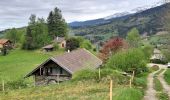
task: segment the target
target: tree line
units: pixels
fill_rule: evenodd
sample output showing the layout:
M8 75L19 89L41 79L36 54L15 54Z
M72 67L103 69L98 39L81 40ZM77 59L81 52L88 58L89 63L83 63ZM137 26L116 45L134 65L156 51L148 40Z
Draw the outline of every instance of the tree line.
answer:
M46 21L44 18L39 18L34 14L31 15L29 19L29 22L27 27L22 29L23 30L14 28L7 32L6 31L5 37L11 40L14 44L19 43L17 44L21 44L22 49L32 50L35 49L39 48L50 43L54 38L58 36L67 37L68 31L67 26L67 22L66 24L65 20L62 15L61 10L56 7L53 11L50 12L48 17Z

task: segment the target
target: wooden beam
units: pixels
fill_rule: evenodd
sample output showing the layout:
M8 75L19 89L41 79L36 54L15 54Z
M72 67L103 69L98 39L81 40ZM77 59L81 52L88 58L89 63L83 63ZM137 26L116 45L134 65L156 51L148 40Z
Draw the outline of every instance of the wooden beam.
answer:
M112 100L112 79L110 82L110 100Z

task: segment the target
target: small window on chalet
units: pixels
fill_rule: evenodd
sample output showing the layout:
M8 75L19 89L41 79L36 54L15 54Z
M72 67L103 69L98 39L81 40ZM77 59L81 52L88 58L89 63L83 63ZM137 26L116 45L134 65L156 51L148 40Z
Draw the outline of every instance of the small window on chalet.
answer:
M60 74L63 74L63 71L61 67L60 68Z
M48 69L48 74L52 74L52 67L51 67L49 68Z

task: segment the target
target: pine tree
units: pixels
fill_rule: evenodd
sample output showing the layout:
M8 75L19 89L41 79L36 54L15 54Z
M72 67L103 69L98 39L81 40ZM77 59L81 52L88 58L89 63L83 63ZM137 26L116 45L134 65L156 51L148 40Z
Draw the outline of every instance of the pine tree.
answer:
M63 37L67 36L67 25L65 21L62 16L61 11L61 10L56 7L53 12L52 10L49 14L47 21L49 32L50 36L53 38L56 36L63 36Z

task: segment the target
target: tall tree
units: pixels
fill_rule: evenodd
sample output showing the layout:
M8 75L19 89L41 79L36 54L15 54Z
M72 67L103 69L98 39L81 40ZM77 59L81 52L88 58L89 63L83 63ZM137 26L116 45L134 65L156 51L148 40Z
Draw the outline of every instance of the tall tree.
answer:
M139 47L141 38L140 39L140 35L139 32L137 28L132 28L134 29L131 29L128 33L126 38L129 44L133 47Z
M18 40L17 34L17 30L14 28L10 30L6 33L5 32L5 37L9 39L14 43L16 43Z
M35 15L31 15L29 25L28 25L26 34L24 43L23 44L23 48L26 49L34 49L39 48L47 44L51 41L48 33L48 28L46 24L44 19L42 18L38 18L38 20L36 20L36 16Z
M47 21L49 32L49 33L51 36L53 38L57 36L63 36L63 37L67 36L67 25L63 17L62 16L61 10L56 7L53 12L52 10L49 14Z

